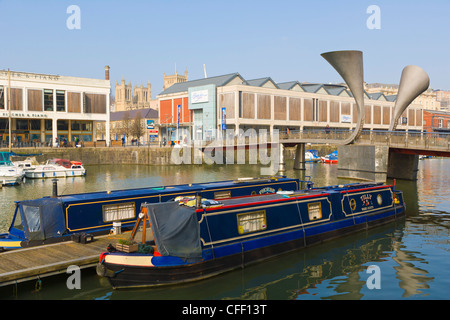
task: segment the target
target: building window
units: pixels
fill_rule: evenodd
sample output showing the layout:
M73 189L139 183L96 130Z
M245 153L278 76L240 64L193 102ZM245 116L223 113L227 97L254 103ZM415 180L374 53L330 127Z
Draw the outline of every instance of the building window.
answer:
M0 109L5 109L5 100L4 87L2 86L0 86Z
M29 120L30 122L30 130L36 130L36 131L41 129L41 120Z
M44 111L54 111L53 106L53 90L49 89L44 89Z
M50 131L52 130L52 126L53 124L52 120L43 120L45 121L44 123L45 129L46 131Z
M86 131L91 132L92 130L92 122L82 122L82 131Z
M65 110L65 91L56 90L56 111L64 112Z
M29 120L17 119L16 122L16 130L24 131L28 131L29 130L28 121Z
M239 234L244 234L264 230L266 229L266 214L265 210L260 210L262 211L258 211L242 214L237 214L238 226L238 230Z
M71 130L74 131L81 131L81 123L78 121L72 121L71 124Z
M68 131L69 126L68 121L69 120L58 120L57 123L57 130L60 131Z

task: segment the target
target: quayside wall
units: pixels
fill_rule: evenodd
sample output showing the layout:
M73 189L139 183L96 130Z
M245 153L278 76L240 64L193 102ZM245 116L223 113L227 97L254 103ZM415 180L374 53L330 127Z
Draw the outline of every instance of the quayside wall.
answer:
M173 147L102 147L62 148L14 148L12 151L18 154L41 154L34 157L38 163L45 163L48 159L57 158L61 158L71 160L81 161L86 165L117 164L165 165L176 165L172 160ZM326 155L336 150L336 146L326 145L319 145L317 146L307 146L307 149L317 149L320 156ZM295 155L295 148L285 148L284 151L285 160L293 159ZM249 163L249 149L245 150L245 163ZM200 164L194 161L194 152L191 148L191 164ZM237 151L234 151L234 164L237 160ZM13 160L26 159L23 157L14 157ZM202 156L202 164L207 163ZM225 158L221 163L226 163ZM180 156L184 156L181 152Z

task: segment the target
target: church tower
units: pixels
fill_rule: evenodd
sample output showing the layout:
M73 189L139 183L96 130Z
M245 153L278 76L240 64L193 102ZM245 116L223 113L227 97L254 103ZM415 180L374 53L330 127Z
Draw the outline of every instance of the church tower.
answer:
M171 86L176 83L184 82L188 81L188 72L186 67L184 74L185 75L178 74L176 70L174 75L166 75L164 72L164 82L163 91L170 87Z

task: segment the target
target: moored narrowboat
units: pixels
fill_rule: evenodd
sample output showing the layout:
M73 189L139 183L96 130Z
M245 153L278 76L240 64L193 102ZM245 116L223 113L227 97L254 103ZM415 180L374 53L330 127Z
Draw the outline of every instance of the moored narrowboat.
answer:
M100 254L97 272L100 276L107 277L113 288L138 287L167 285L199 280L213 276L285 253L388 222L404 215L405 209L402 192L389 185L374 183L361 183L300 190L283 191L272 194L233 198L216 201L200 201L201 197L197 197L194 206L189 206L193 199L181 199L164 203L144 203L130 240L134 240L138 226L143 230L142 242L135 247L134 252L125 251L118 245L111 244L106 251Z
M291 190L299 188L299 183L311 183L310 181L304 182L282 176L275 177L253 178L213 182L166 186L76 194L70 195L57 195L31 200L18 201L10 228L7 233L0 234L0 249L4 250L15 249L58 242L71 240L81 234L100 235L110 233L114 227L124 231L133 227L137 218L142 203L165 202L180 196L190 196L200 193L204 198L219 199L265 193L274 193L280 190Z

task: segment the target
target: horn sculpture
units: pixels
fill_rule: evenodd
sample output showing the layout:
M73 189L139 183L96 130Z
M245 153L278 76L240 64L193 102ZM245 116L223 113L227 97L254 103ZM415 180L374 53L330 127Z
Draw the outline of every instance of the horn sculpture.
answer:
M321 56L331 64L341 76L348 86L356 102L358 116L356 128L350 137L343 141L344 144L352 144L360 135L364 125L365 114L364 103L364 88L363 84L364 80L363 71L363 57L361 51L347 50L349 51L337 51L322 53Z
M429 78L426 72L418 66L411 65L405 67L402 72L396 101L394 107L394 111L392 120L390 126L389 131L393 131L396 129L399 119L402 114L411 103L416 98L421 94L428 89L429 85Z

